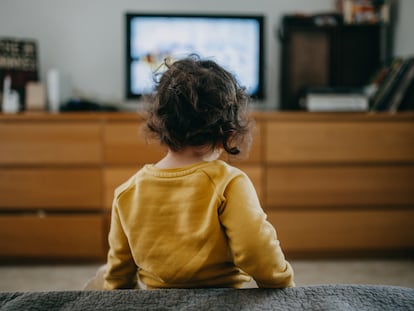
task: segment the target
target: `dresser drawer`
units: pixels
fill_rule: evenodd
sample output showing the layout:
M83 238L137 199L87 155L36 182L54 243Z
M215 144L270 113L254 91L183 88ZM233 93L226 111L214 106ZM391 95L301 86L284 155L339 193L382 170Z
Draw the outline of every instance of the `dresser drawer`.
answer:
M48 209L83 209L88 208L92 209L101 208L102 198L101 174L101 169L87 168L0 168L0 209L31 209L35 208Z
M0 144L1 148L0 157L0 165L16 165L65 164L97 164L102 161L101 142L100 144L101 132L101 128L98 122L64 122L60 123L56 122L31 122L0 123Z
M351 205L355 206L374 205L391 207L395 205L414 205L414 165L409 166L389 165L353 166L349 165L341 166L276 166L268 168L266 179L266 206L271 207L290 206L329 207L333 209Z
M272 163L320 163L357 162L406 161L414 161L414 122L389 122L385 121L371 122L343 122L337 120L322 122L299 121L285 122L268 122L266 130L266 160Z
M303 255L310 254L322 254L326 251L342 255L347 251L355 256L358 252L366 254L371 251L375 251L390 255L390 251L396 251L409 253L414 251L414 210L396 209L387 210L343 210L339 211L319 210L294 210L290 211L284 210L279 211L267 210L269 220L275 226L282 246L288 255L299 254Z
M104 215L98 214L87 214L73 215L69 214L47 215L14 215L0 214L0 255L2 259L9 258L28 258L55 259L59 258L70 259L80 259L84 258L93 259L104 259L107 251L106 241L107 237L103 234L106 232L106 219Z
M112 123L107 123L104 129L103 145L104 151L104 162L110 164L135 164L154 163L163 157L166 153L166 149L160 145L156 140L146 141L140 129L141 123L137 122L110 122Z

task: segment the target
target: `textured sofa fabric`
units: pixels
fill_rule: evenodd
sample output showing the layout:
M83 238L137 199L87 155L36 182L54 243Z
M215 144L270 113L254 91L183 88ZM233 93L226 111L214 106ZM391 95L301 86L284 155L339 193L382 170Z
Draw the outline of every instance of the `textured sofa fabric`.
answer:
M155 310L293 310L414 310L414 289L402 287L388 286L348 285L319 285L280 289L165 289L148 291L144 290L90 291L62 291L40 292L0 292L0 310Z

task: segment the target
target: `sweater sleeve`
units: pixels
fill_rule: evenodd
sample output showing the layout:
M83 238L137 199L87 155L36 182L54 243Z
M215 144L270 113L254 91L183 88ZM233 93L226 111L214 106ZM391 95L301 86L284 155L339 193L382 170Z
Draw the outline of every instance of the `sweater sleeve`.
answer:
M110 231L108 240L109 244L109 249L107 261L107 268L104 281L104 289L110 290L113 289L131 289L136 287L137 281L137 267L133 259L127 238L121 224L118 207L115 200L112 210Z
M267 220L267 216L262 209L253 185L246 175L240 175L230 182L225 191L225 202L220 211L220 219L223 226L228 237L235 264L244 271L254 278L259 287L278 288L295 286L293 278L293 270L289 263L286 261L274 228Z

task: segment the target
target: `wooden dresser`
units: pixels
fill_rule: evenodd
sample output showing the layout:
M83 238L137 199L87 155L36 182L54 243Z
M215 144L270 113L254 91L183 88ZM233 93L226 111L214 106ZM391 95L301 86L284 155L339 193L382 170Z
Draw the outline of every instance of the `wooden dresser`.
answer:
M256 127L254 144L248 160L241 162L229 161L247 172L254 183L264 208L276 228L283 247L289 257L303 257L393 255L412 255L414 250L414 139L414 114L326 114L274 112L255 112ZM141 117L134 113L83 113L41 114L0 115L0 261L32 259L49 260L105 260L107 248L106 242L111 204L115 187L125 180L144 164L157 161L165 152L157 143L147 143L139 131Z
M321 257L325 255L346 256L366 256L385 255L389 256L413 253L414 247L414 177L414 115L364 114L272 114L261 117L263 129L262 135L263 161L264 205L271 221L277 228L282 244L290 255Z
M102 120L81 116L49 115L23 115L12 116L0 115L0 256L7 258L43 258L47 259L58 258L102 258L106 248L102 232L106 227L103 205L102 165L103 161L102 140Z

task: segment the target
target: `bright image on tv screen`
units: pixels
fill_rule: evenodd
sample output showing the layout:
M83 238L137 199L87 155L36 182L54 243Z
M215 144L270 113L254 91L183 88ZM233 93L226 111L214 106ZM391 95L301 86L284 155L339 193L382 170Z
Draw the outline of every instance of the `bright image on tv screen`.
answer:
M259 86L260 23L254 19L220 18L194 17L195 18L139 16L131 19L130 42L131 53L130 76L131 90L132 94L148 94L154 90L154 74L162 65L167 58L173 61L187 56L194 53L203 58L214 60L235 75L240 85L246 88L248 94L255 94Z

